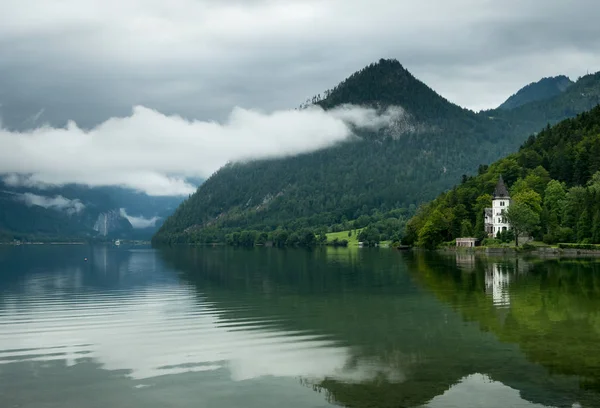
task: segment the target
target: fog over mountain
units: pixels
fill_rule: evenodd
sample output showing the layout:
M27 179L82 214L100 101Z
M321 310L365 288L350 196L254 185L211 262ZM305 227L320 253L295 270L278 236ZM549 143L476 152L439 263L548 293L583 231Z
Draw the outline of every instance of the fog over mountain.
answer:
M277 111L269 113L236 108L224 123L187 120L177 115L169 116L138 105L128 117L111 119L90 130L84 130L71 121L65 129L48 126L21 132L0 129L0 174L8 174L3 180L10 185L58 185L77 183L92 186L123 186L158 196L188 195L195 191L195 187L186 181L185 177L208 177L227 162L286 156L308 152L330 146L351 136L354 129L376 129L403 118L402 108L390 108L383 112L365 108L345 106L326 112L318 106L300 110Z

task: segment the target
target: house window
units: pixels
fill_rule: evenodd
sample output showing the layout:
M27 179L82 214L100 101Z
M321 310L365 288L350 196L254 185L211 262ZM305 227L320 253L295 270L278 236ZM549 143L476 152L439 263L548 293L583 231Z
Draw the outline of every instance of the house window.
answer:
M504 202L502 200L500 203L500 206L504 206Z
M498 221L499 224L500 222L501 224L502 220L499 216Z
M507 231L507 227L502 227L503 232L504 231Z

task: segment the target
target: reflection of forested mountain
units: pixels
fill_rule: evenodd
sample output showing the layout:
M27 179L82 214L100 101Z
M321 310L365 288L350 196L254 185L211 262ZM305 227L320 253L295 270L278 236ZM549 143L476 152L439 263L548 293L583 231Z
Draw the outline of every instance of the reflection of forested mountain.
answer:
M132 288L152 282L162 276L157 264L157 254L153 251L145 249L126 250L104 245L95 246L81 245L25 245L16 247L10 246L0 246L0 287L22 283L35 276L43 277L52 276L56 284L60 283L58 277L62 276L70 281L79 282L81 288L86 288L91 290L103 288ZM48 281L48 285L53 284Z
M455 268L438 269L427 257L420 257L414 261L419 271L415 276L418 281L433 292L438 298L458 309L465 320L478 322L482 330L494 333L500 341L518 344L530 361L543 364L551 373L581 376L582 388L600 390L600 356L593 351L600 340L600 263L595 261L571 260L524 261L519 259L490 263L483 259L477 259L470 274ZM506 311L494 304L494 299L486 295L486 286L490 287L489 276L492 270L498 270L500 264L511 281L509 285L510 305Z
M308 331L324 334L348 346L353 351L347 367L366 367L370 369L370 379L353 381L339 378L312 379L318 388L326 390L333 401L352 407L388 407L421 405L440 395L462 379L474 373L483 373L521 392L521 396L531 402L570 408L576 400L584 406L596 406L598 401L595 357L586 364L581 358L594 350L592 342L597 334L590 325L593 319L587 314L593 303L590 292L584 295L577 293L593 283L579 268L595 269L595 266L560 267L562 278L555 277L558 267L551 264L502 263L494 276L492 265L479 260L456 261L435 255L401 254L390 251L300 251L175 249L161 252L163 259L181 272L181 278L195 286L203 298L214 303L225 319L263 319L270 316L280 329ZM501 280L505 274L516 277L512 281ZM537 314L548 312L545 321ZM574 331L562 333L570 324ZM537 287L527 282L539 282Z

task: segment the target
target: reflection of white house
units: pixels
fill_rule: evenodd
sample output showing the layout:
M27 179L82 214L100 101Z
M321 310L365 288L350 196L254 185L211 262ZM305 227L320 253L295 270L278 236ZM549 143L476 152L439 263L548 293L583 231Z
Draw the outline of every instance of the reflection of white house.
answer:
M510 276L509 272L498 263L493 263L488 271L486 271L485 281L487 294L492 296L492 298L494 305L501 308L510 306L510 299L509 290Z
M511 201L509 193L501 175L494 191L492 203L492 208L486 208L484 214L485 229L489 237L494 237L497 233L510 229L510 225L507 221L504 215L505 210L510 206Z

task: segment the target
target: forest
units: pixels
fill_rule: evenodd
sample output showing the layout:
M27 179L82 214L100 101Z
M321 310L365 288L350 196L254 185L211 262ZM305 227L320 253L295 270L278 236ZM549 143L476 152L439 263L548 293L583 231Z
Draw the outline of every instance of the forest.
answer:
M492 193L499 177L503 177L509 189L513 203L507 211L507 218L518 226L522 232L548 244L569 243L600 244L600 105L590 111L564 121L552 127L548 126L536 136L531 136L518 151L488 166L480 166L477 176L463 178L461 184L442 194L432 202L422 205L407 224L403 244L432 248L462 236L474 236L484 239L484 208L491 206ZM500 240L509 240L513 237L498 236Z
M340 225L352 223L364 216L387 225L395 224L399 226L394 234L386 234L377 227L378 231L389 239L403 231L404 223L420 204L433 199L441 192L453 186L465 174L474 174L480 164L492 162L516 150L530 135L546 126L590 109L600 103L600 73L581 78L562 93L545 100L532 102L512 109L500 109L476 113L449 102L411 74L397 60L381 60L357 72L334 88L308 100L327 110L345 104L374 107L383 110L391 106L401 106L407 113L401 122L376 132L357 132L354 139L320 151L285 158L228 164L214 174L168 218L152 240L154 244L227 242L228 235L245 231L270 234L283 229L289 234L310 230L317 235L323 228L334 232ZM404 210L401 217L393 212L399 209Z

